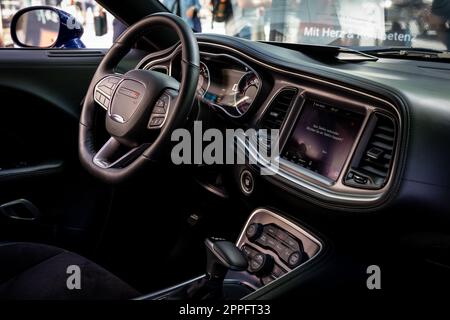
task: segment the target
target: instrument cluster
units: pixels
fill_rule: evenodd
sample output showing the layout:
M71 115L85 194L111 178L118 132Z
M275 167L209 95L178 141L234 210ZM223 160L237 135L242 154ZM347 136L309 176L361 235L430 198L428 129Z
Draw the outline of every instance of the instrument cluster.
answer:
M197 89L197 95L199 100L207 105L220 110L229 116L235 118L241 117L247 113L252 105L258 94L261 84L261 80L255 71L245 63L231 56L223 54L214 54L216 55L203 54L200 69L200 74Z

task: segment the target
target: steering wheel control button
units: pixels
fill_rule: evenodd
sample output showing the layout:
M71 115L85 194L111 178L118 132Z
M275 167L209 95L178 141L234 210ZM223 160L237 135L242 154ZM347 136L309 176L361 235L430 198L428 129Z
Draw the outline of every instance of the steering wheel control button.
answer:
M157 117L155 116L151 118L149 123L149 127L157 127L161 126L164 121L164 117Z
M246 235L249 240L252 241L256 240L261 234L263 230L263 226L261 224L257 223L253 223L249 225L246 230Z
M243 170L240 176L240 181L241 189L244 194L249 195L253 192L254 188L254 178L251 172L247 170Z
M152 112L147 128L150 129L158 129L162 127L165 121L169 107L170 103L170 96L166 93L165 93L161 95L161 96L156 102L152 111Z
M105 78L98 83L95 88L94 94L94 98L95 102L96 102L105 109L109 108L111 98L114 91L117 85L121 80L121 78L112 76L110 76Z
M160 107L156 106L153 110L153 113L156 114L165 114L165 111L164 107Z

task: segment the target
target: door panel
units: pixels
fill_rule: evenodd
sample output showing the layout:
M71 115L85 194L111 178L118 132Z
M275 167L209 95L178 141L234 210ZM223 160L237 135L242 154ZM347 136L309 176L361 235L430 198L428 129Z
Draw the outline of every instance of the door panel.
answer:
M110 191L108 187L91 178L79 165L77 148L78 126L81 104L93 74L104 55L106 50L61 50L1 49L0 54L0 133L0 240L39 241L47 242L85 253L86 248L90 248L98 235L98 230L102 223L102 218L107 212ZM123 61L124 65L133 67L143 55L133 52ZM31 210L23 203L31 203L37 210ZM31 219L31 215L37 215L36 219Z

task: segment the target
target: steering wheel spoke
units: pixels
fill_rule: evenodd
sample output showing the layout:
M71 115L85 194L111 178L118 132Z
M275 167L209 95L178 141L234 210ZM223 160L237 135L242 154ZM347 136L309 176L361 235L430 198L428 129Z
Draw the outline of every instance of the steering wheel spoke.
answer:
M111 137L101 148L96 154L93 159L94 164L103 169L116 168L122 168L126 166L132 162L143 153L143 151L151 144L145 143L140 145L136 147L130 148L122 144L115 138Z
M115 90L123 79L123 76L116 74L118 75L109 75L101 79L96 85L94 91L94 99L96 103L106 110L109 108L112 98L113 94Z

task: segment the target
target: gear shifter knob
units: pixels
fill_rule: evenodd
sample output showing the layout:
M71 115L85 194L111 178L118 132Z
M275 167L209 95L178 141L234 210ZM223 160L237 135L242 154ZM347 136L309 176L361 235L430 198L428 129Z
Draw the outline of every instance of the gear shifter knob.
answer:
M223 280L228 270L241 271L247 269L248 263L246 258L242 252L231 242L223 239L213 238L207 238L205 242L207 254L207 273L211 280L212 279Z

